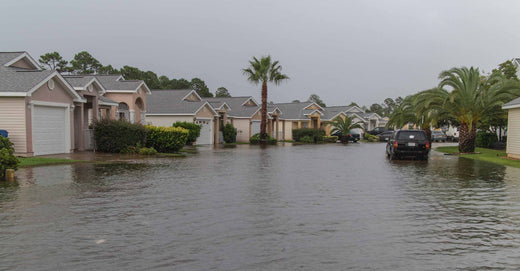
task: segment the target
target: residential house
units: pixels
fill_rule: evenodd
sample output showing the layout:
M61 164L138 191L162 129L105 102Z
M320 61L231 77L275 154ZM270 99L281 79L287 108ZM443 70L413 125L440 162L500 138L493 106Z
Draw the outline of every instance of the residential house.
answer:
M507 141L507 145L506 149L507 157L515 159L520 159L520 98L516 99L503 105L502 109L508 110L508 122Z
M222 124L231 123L237 130L237 135L236 142L249 142L250 137L255 134L260 132L260 121L261 123L260 106L251 96L246 96L244 97L228 97L202 98L211 104L215 110L219 110L223 105L227 106L226 116L221 116Z
M220 113L216 111L208 101L204 100L193 90L151 90L152 94L147 101L148 105L148 109L146 113L146 120L148 124L159 126L169 127L176 122L189 122L198 124L202 126L201 133L195 144L215 144L219 142L219 135ZM227 109L225 105L219 106L221 113Z
M75 132L74 127L75 107L87 103L85 98L79 95L66 79L57 72L52 70L42 70L36 61L26 52L0 52L0 129L8 130L8 137L14 144L15 154L21 156L29 156L71 152L75 147Z
M116 110L118 103L102 96L106 93L106 89L94 75L81 75L77 76L73 75L67 75L62 77L64 77L80 96L84 98L85 102L77 104L74 110L74 123L75 145L75 149L81 151L94 149L93 130L88 128L93 122L102 118L110 118L113 114L112 112Z
M104 97L118 103L117 109L109 111L112 119L123 119L133 123L137 123L146 124L147 100L147 95L151 94L150 90L143 80L125 80L122 75L94 75L104 87L105 89Z

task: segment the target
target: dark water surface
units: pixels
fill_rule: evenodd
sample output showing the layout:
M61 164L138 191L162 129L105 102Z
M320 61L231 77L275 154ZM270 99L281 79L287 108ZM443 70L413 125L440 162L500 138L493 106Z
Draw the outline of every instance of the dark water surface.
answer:
M384 155L384 144L351 144L347 146L332 145L284 146L261 148L247 145L229 149L200 149L199 154L182 159L158 158L139 160L132 164L98 165L89 164L41 167L17 171L20 186L0 185L0 270L515 270L520 269L520 169L506 167L433 153L428 161L388 161Z

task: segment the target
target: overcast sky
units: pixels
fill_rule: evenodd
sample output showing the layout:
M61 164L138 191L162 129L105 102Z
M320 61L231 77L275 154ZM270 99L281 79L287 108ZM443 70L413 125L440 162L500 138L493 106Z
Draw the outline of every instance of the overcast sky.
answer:
M453 67L474 66L488 72L504 61L520 56L520 1L453 1L386 1L301 1L251 1L241 0L225 1L209 0L165 1L141 0L64 1L48 0L42 1L0 0L3 14L0 18L0 51L27 51L36 59L44 53L57 51L68 60L85 49L104 65L110 64L117 68L128 65L169 77L190 79L196 77L203 79L213 93L220 86L226 87L233 96L253 96L259 101L260 86L251 85L241 71L253 56L260 57L269 54L283 66L283 72L292 79L278 86L269 85L269 101L289 102L295 99L305 100L313 93L318 94L327 105L344 105L354 101L361 105L380 103L387 97L405 96L437 85L439 72Z

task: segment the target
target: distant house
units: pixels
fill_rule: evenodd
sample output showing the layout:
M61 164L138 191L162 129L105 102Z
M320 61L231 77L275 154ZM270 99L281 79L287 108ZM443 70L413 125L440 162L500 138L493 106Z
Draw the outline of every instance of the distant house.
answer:
M58 72L51 70L42 70L36 61L26 52L0 52L0 128L8 131L10 140L14 143L15 154L21 156L29 156L62 153L68 153L75 149L75 110L82 107L87 103L87 99L78 94L72 85L62 76Z
M185 121L202 125L201 133L195 144L213 144L218 143L219 127L220 122L219 118L219 114L208 101L202 100L195 90L151 90L152 94L147 101L148 105L148 109L146 113L146 120L148 124L158 126L171 127L173 123L178 121L182 122ZM224 105L221 110L226 110Z
M147 95L151 94L150 90L143 80L125 80L122 75L94 75L99 80L106 90L104 97L118 103L117 109L110 112L113 119L123 119L133 123L137 123L146 124L147 100Z
M226 117L222 116L221 117L223 124L230 123L237 129L237 142L249 142L249 138L253 135L260 132L260 124L261 118L260 113L260 107L256 101L250 96L243 97L228 97L202 98L210 103L216 111L222 106L227 105Z
M508 121L507 142L507 146L506 150L508 158L520 159L520 98L516 99L503 105L503 109L508 111Z

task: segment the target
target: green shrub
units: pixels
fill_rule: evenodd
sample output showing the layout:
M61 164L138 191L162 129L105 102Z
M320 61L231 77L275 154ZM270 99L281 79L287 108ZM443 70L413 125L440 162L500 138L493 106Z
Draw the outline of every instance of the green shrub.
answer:
M300 141L301 143L301 138L308 136L312 138L313 138L313 143L319 143L324 141L323 137L325 136L325 131L312 128L303 128L301 129L294 129L292 130L293 136L293 140L297 142Z
M17 157L13 155L14 151L10 148L1 148L0 151L0 179L4 179L6 169L12 169L16 170L17 169L20 162Z
M103 152L119 153L122 150L130 146L136 146L139 144L144 145L146 138L146 129L143 125L130 123L126 121L104 119L94 123L94 134L97 150Z
M153 148L159 152L164 153L177 152L186 144L189 133L189 130L181 127L166 127L146 126L147 131L148 133L146 142L146 146Z
M227 123L223 128L224 143L232 143L236 142L237 129L231 124Z
M323 138L325 143L336 143L338 139L338 136L324 136Z
M250 138L250 144L259 144L260 142L260 133L258 133L254 135ZM276 145L277 143L277 142L276 138L272 138L268 133L266 138L267 142L267 144L272 145Z
M176 122L171 126L176 127L181 127L187 129L189 132L187 139L186 145L192 145L197 139L200 135L200 133L202 126L194 123L188 122Z
M301 137L299 141L299 142L306 143L314 143L314 138L308 135Z
M367 141L372 142L379 142L379 137L377 136L372 135L368 133L364 133L366 134L364 136Z
M475 146L477 147L481 147L488 148L494 143L498 142L498 139L496 134L482 131L478 131L480 132L477 132L475 140Z
M7 148L13 150L14 150L13 148L13 144L9 139L2 136L0 136L0 149Z
M144 147L139 149L139 154L142 155L156 155L158 153L157 150L156 150L152 147L148 148Z

